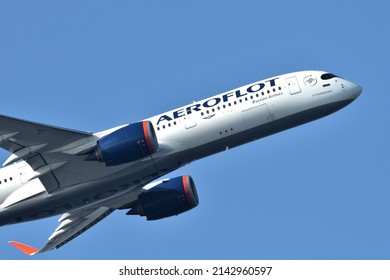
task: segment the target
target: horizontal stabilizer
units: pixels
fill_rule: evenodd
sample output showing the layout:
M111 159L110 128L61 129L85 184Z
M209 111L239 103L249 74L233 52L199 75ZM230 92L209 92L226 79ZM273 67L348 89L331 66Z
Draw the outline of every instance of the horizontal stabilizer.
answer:
M33 255L37 253L40 250L35 248L18 242L12 241L11 241L8 243L14 246L24 253L28 255Z

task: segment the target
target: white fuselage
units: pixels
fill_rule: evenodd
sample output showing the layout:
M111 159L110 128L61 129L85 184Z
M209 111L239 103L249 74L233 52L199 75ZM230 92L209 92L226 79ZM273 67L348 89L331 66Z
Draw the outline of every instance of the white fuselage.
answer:
M136 200L144 185L190 162L281 131L325 116L342 108L354 100L362 92L360 87L346 80L321 71L303 71L278 76L250 84L185 106L147 119L153 124L159 144L159 151L155 154L139 161L121 165L121 168L111 169L116 172L102 174L100 179L70 186L48 194L38 177L34 179L34 172L25 161L21 161L0 170L0 225L21 222L56 215L94 204L115 209ZM101 138L112 130L94 134Z

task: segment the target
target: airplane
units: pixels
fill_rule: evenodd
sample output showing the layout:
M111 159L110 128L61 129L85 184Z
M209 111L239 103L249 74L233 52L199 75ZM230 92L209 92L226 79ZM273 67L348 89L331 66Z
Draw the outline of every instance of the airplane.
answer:
M326 116L341 109L356 99L363 92L360 86L328 72L311 70L288 73L252 83L131 124L126 124L95 133L60 128L0 115L0 147L11 153L0 171L0 226L30 221L62 214L58 221L59 225L43 247L38 249L16 241L8 242L26 254L31 255L59 248L84 232L116 210L126 210L128 215L138 215L151 221L177 215L196 207L199 201L193 178L189 175L166 179L158 179L191 162Z

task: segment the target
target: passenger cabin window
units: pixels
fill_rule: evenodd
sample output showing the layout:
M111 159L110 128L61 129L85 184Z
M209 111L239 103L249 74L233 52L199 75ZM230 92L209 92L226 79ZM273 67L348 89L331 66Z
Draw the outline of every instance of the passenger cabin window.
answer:
M321 79L324 80L328 80L333 78L337 78L338 76L335 75L330 73L326 73L326 74L321 75Z

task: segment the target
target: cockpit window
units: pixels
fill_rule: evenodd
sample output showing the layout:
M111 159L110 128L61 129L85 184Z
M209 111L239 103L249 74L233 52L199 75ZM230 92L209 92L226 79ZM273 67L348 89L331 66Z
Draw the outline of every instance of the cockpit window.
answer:
M321 75L321 79L323 80L327 80L338 77L338 76L335 75L330 73L326 73L326 74Z

